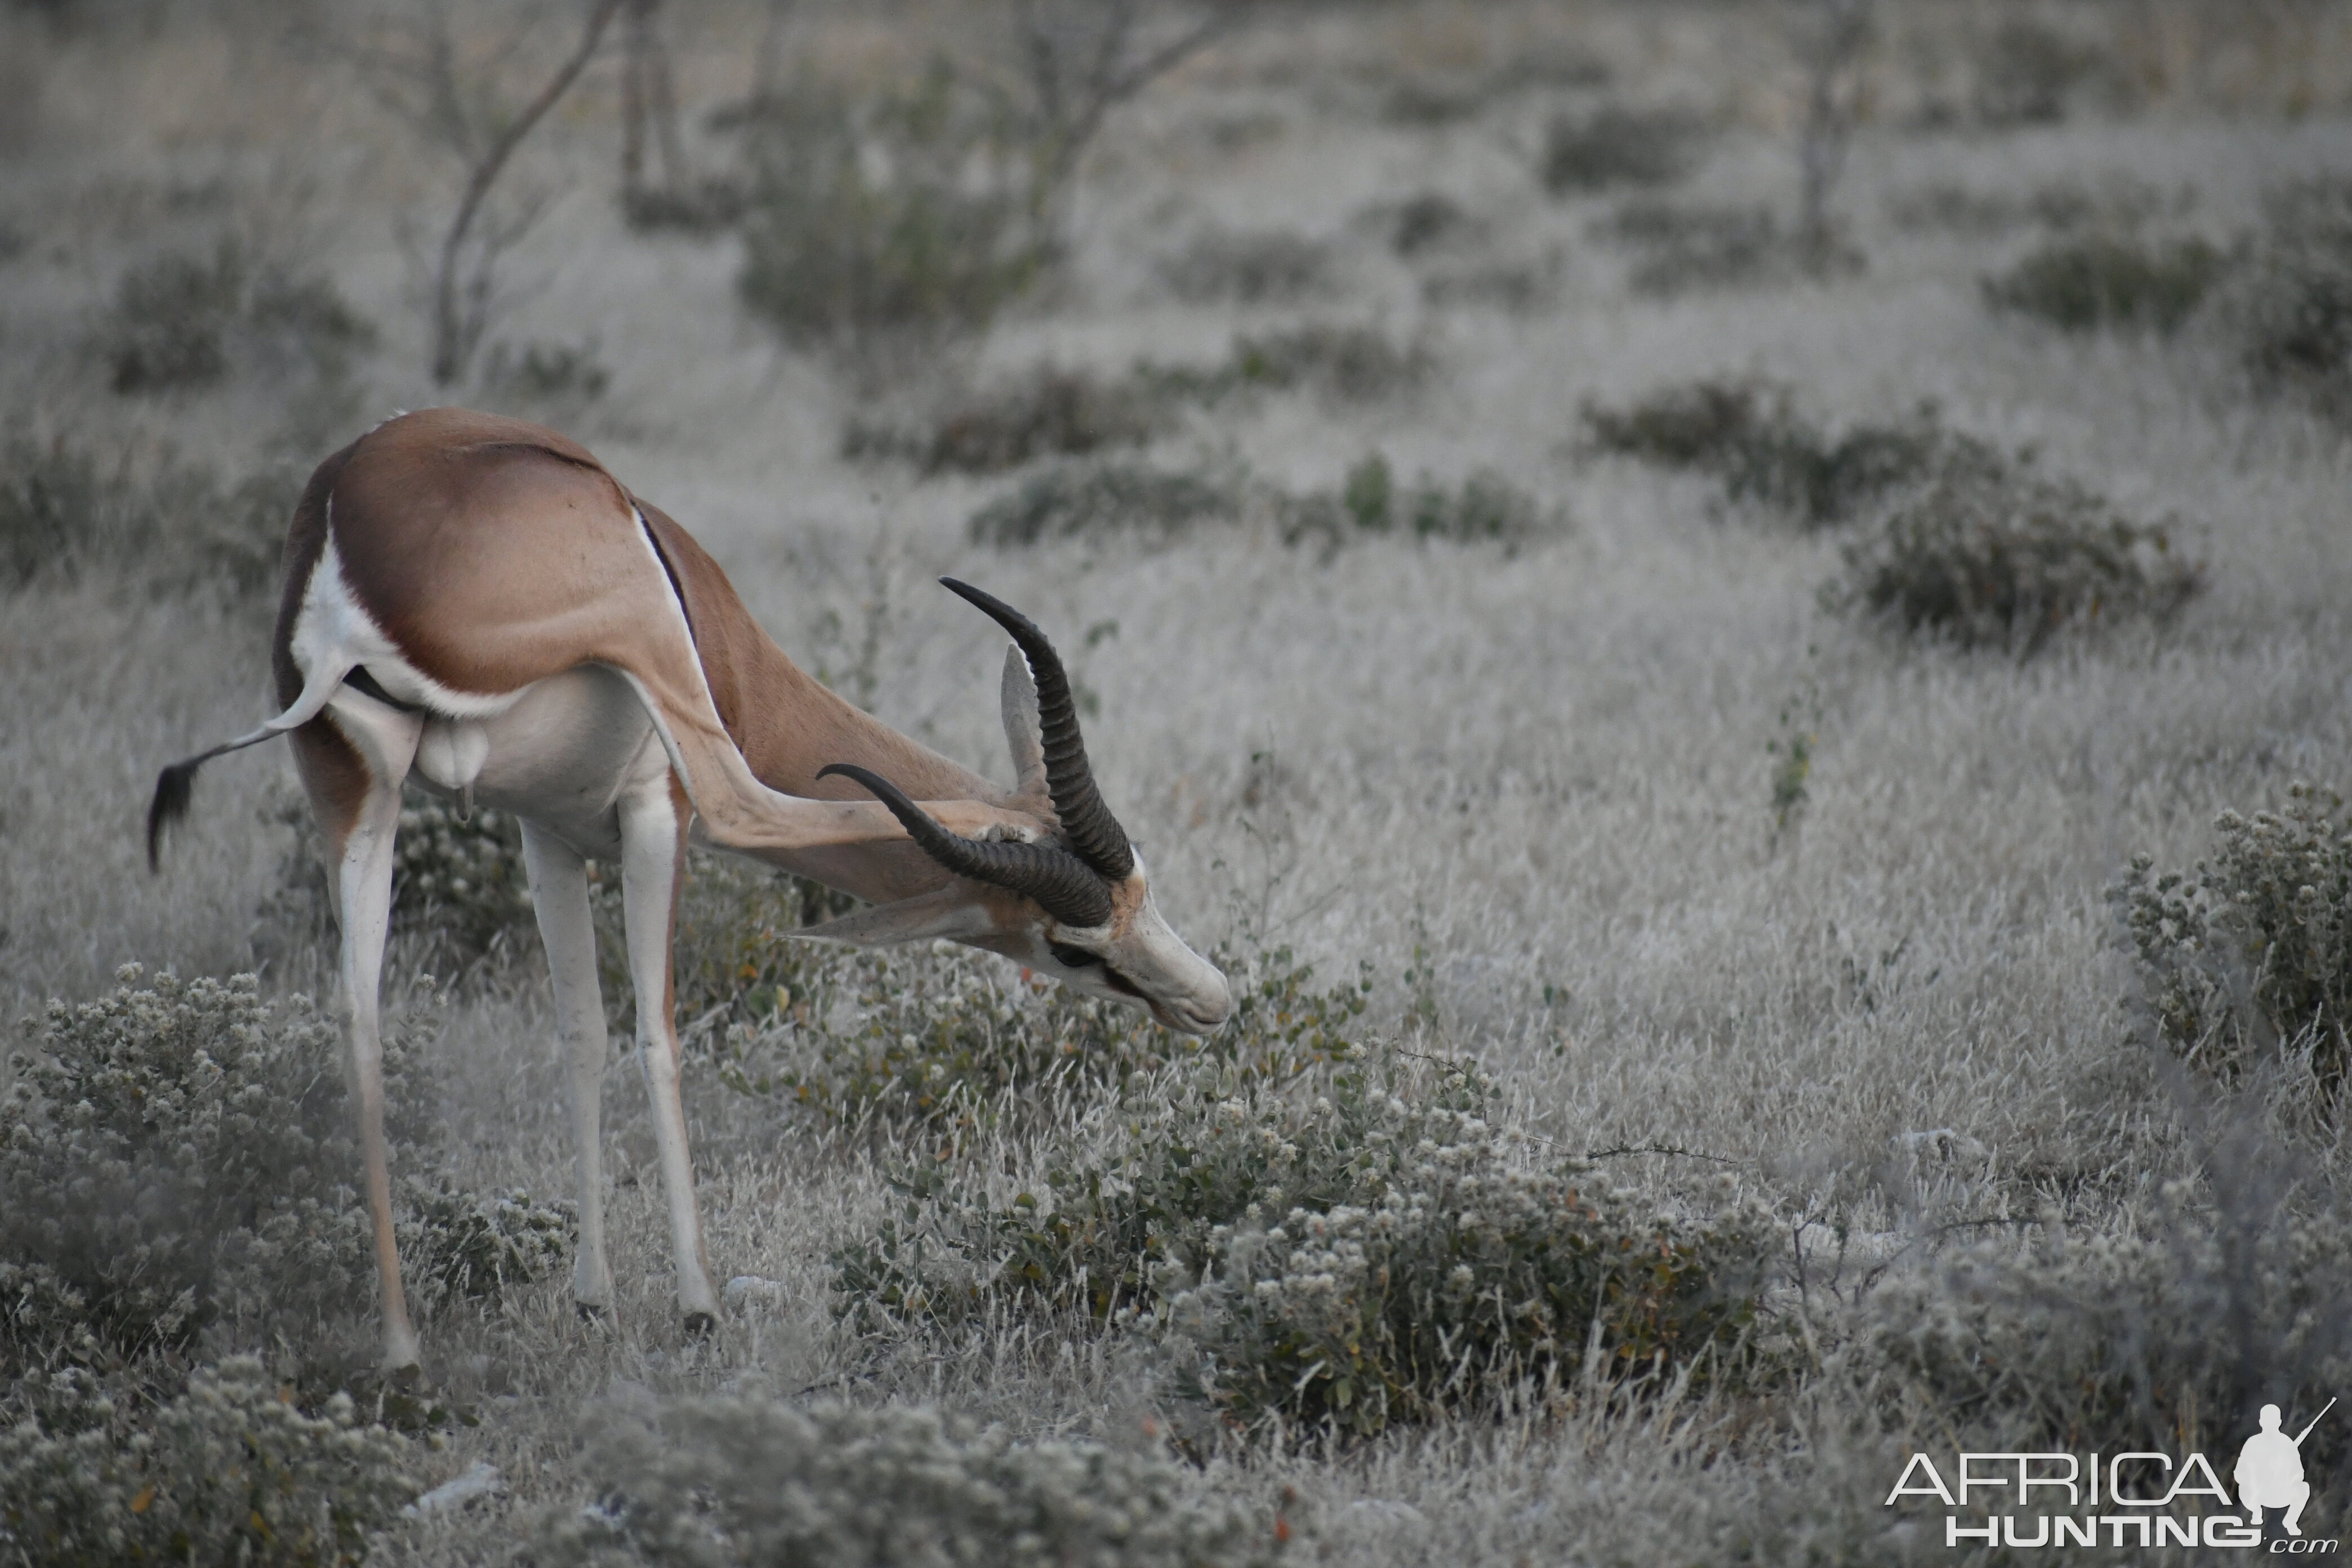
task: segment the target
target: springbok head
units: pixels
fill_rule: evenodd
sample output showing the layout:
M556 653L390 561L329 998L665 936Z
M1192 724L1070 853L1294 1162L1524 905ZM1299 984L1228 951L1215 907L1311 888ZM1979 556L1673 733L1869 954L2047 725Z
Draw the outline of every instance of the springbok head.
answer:
M1178 938L1154 906L1143 861L1097 789L1086 752L1068 679L1050 641L1032 621L993 596L950 577L940 582L994 619L1015 642L1003 683L1004 724L1024 795L1046 795L1061 829L1058 842L967 838L940 826L890 780L855 763L829 764L817 776L842 774L868 790L897 816L914 843L945 871L995 893L976 903L950 890L868 910L811 930L807 934L868 943L942 935L1006 955L1090 995L1142 1007L1167 1027L1203 1035L1222 1025L1231 1006L1225 977Z

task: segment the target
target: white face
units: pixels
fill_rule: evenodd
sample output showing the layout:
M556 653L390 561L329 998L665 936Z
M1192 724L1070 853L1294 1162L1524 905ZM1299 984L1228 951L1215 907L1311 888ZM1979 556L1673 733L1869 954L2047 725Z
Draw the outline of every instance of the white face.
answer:
M1231 1009L1230 993L1224 975L1187 946L1155 910L1139 857L1131 876L1113 889L1114 910L1108 922L1095 928L1066 928L1047 919L1017 934L1024 950L1011 955L1091 996L1146 1008L1163 1026L1185 1034L1206 1035L1222 1026Z

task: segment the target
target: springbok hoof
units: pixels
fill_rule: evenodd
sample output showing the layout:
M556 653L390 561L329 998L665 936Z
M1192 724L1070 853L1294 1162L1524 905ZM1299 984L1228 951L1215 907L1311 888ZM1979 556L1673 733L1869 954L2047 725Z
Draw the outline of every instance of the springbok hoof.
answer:
M588 1323L602 1325L609 1321L611 1316L609 1308L604 1304L585 1301L575 1301L575 1310L580 1321Z
M697 1310L687 1312L684 1321L685 1332L689 1339L707 1339L716 1332L717 1317L709 1310Z
M425 1375L419 1361L412 1358L396 1364L385 1364L379 1373L382 1384L386 1390L413 1394L426 1388Z

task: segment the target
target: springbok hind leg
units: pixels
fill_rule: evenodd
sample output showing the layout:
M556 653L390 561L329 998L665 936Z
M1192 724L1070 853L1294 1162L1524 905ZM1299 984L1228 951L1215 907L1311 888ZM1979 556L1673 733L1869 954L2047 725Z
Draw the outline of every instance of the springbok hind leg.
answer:
M677 893L683 874L688 807L672 775L665 773L656 784L624 796L619 805L624 874L624 910L630 973L636 1001L638 1043L671 1224L681 1308L689 1331L703 1331L715 1324L719 1305L705 1258L679 1090L679 1044L674 1028L671 965Z
M523 849L538 923L548 956L554 996L559 1050L563 1064L575 1143L580 1234L573 1284L575 1300L584 1315L604 1312L613 1305L613 1285L605 1251L601 1150L601 1092L608 1050L584 859L570 847L527 822L523 825Z
M292 734L296 760L336 866L331 882L341 938L341 1004L348 1043L347 1082L357 1114L363 1161L363 1188L372 1225L380 1282L383 1366L388 1371L408 1371L419 1364L419 1343L406 1311L393 1221L384 1113L379 987L391 911L394 844L404 781L412 763L422 725L416 719L347 691L338 692L331 714L315 718Z
M380 1001L380 980L391 907L394 839L401 804L400 785L373 779L341 846L337 878L338 908L341 927L341 993L350 1051L350 1082L356 1106L364 1166L364 1193L373 1227L381 1292L383 1366L388 1371L404 1371L419 1365L419 1342L406 1311L394 1226L384 1117Z

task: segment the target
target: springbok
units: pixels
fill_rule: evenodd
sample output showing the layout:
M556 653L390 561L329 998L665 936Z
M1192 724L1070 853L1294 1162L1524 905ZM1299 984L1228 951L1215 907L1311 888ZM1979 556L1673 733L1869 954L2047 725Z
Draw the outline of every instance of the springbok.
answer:
M674 916L690 826L706 842L819 880L874 905L797 934L866 945L943 937L1003 954L1092 995L1141 1005L1170 1028L1205 1034L1229 1009L1224 976L1185 945L1156 911L1141 862L1093 784L1065 671L1045 636L1025 617L977 588L942 579L1012 635L1001 695L1017 783L1008 793L860 711L804 674L759 628L714 561L669 516L635 497L581 445L537 425L456 408L395 416L321 463L293 512L272 656L280 713L250 733L163 770L148 816L148 858L188 807L195 770L217 755L285 734L333 858L344 1014L379 1274L384 1366L417 1364L394 1236L382 1090L379 994L403 782L519 816L530 886L549 962L577 1147L580 1237L572 1288L583 1313L604 1311L614 1300L603 1226L599 1090L608 1058L584 862L591 857L621 862L628 964L684 1312L690 1331L709 1328L719 1307L706 1263L680 1101L671 966Z

